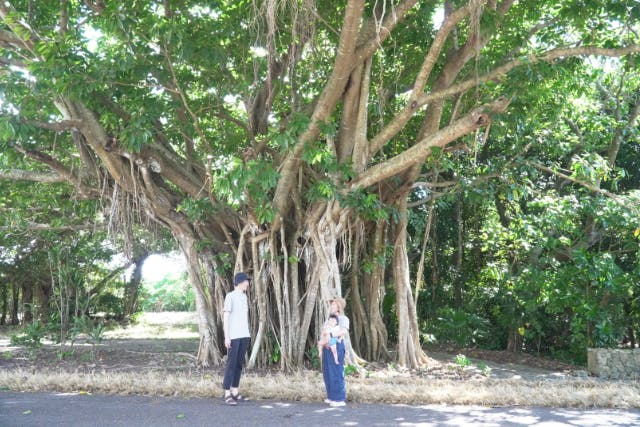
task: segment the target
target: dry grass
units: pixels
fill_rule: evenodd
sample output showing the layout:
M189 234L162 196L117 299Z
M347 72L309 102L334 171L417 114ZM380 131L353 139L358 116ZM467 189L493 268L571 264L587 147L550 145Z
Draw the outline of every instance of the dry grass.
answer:
M605 382L593 380L571 380L536 382L505 380L463 381L413 379L399 382L391 377L387 379L349 377L348 382L348 400L355 402L380 403L473 405L494 406L545 406L591 408L640 408L640 387L637 383L625 382ZM19 371L1 371L0 376L0 389L16 391L45 391L131 395L135 394L165 396L216 398L220 396L221 375L154 372L148 372L143 374L98 372L90 374L70 374L66 372L42 371L35 372ZM299 373L258 375L254 373L247 373L242 380L242 388L255 399L318 401L324 399L322 379L319 372L304 371Z
M543 406L593 408L640 408L640 386L637 382L617 381L605 381L589 378L556 379L547 381L499 380L478 376L462 380L434 379L390 369L380 369L367 376L349 376L347 380L348 399L354 402L420 404L456 404L494 406ZM0 369L0 390L25 391L44 391L130 395L135 394L165 396L220 398L222 377L219 371L184 370L175 373L164 370L135 369L125 372L101 370L97 366L95 370L71 372L55 368L11 369ZM321 372L306 370L294 373L246 371L242 378L241 389L255 399L318 401L325 399ZM176 321L165 315L146 315L138 325L109 333L109 338L159 338L191 336L194 332L189 320ZM0 354L4 350L0 343Z

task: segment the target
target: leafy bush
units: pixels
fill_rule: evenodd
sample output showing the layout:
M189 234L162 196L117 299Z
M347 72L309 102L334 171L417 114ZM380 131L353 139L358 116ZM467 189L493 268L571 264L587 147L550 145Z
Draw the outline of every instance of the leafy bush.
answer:
M428 329L427 333L431 333L439 344L454 344L461 347L476 346L489 334L491 328L489 322L485 319L471 313L447 307L438 310L438 315L436 320Z
M358 368L354 365L346 365L344 368L344 372L345 376L353 375L357 374L358 370Z
M461 367L467 367L471 365L471 361L463 354L458 354L455 359L455 363Z
M106 293L98 296L97 300L95 302L95 306L93 310L96 313L104 313L115 318L121 318L124 313L124 302L122 298L118 297L112 293Z
M195 311L195 297L185 275L178 278L172 277L166 278L150 286L143 289L141 297L141 306L143 311Z
M317 346L312 346L306 353L307 357L309 360L313 369L318 369L321 365L319 352Z
M11 344L27 347L33 354L42 347L42 339L46 336L47 332L46 328L41 322L37 320L26 326L20 333L11 335L10 340Z
M95 345L100 344L104 338L104 334L107 329L103 321L99 319L93 319L88 316L74 317L74 322L70 332L72 339L81 334L86 335L91 343Z

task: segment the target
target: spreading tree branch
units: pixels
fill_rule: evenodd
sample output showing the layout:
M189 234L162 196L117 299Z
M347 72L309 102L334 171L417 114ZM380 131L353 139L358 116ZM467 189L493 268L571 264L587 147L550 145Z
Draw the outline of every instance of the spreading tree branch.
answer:
M592 46L587 46L571 48L560 48L552 50L541 55L530 55L516 59L494 69L490 72L482 76L466 80L441 90L423 94L416 100L407 104L370 142L369 154L372 158L391 138L397 134L419 109L430 103L465 92L484 83L503 81L509 72L520 66L545 62L550 62L562 58L585 56L621 57L626 55L640 53L640 45L631 45L626 47L609 49Z
M84 197L99 197L100 193L98 190L83 184L81 180L78 176L57 160L45 153L35 150L27 150L15 144L14 148L26 156L42 164L46 165L50 168L60 177L65 181L74 186L80 195Z
M63 176L54 172L38 172L13 169L0 169L0 179L4 180L19 181L27 181L47 183L54 183L67 182L67 179Z
M302 152L307 142L315 139L320 132L320 125L327 121L344 91L349 76L355 65L354 55L356 47L357 37L365 2L361 0L351 0L347 4L343 26L340 35L336 57L331 75L316 105L308 128L300 137L294 149L289 152L282 165L281 172L281 178L278 182L273 201L273 205L278 214L272 224L272 229L278 229L291 201L290 195L295 184L295 179Z
M372 166L352 182L351 187L368 187L390 177L398 174L410 167L420 163L429 155L433 147L442 147L480 127L487 125L491 116L506 109L509 103L509 99L501 98L495 102L476 108L451 125L425 137L410 148L396 156L384 162Z
M619 202L620 203L619 196L601 188L591 183L575 178L571 176L538 163L529 161L525 163L539 170L572 182L581 186L582 186L595 193L601 194Z
M63 132L73 130L78 130L81 126L82 123L78 120L64 120L60 122L53 123L47 122L43 122L28 120L21 120L21 124L22 123L42 129L49 130L57 132Z
M104 229L105 226L93 223L61 226L54 226L49 224L29 223L27 225L18 227L14 226L6 226L0 227L0 230L5 231L10 231L18 233L22 231L48 231L57 232L74 231L87 230Z

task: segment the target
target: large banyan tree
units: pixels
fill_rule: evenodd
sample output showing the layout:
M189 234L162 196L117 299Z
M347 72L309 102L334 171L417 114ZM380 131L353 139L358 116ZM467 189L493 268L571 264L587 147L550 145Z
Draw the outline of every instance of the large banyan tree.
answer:
M219 363L224 354L220 327L222 302L234 271L248 270L254 279L251 289L253 345L249 363L264 364L277 353L283 370L302 366L330 296L342 295L348 298L353 353L374 361L388 357L390 348L381 306L388 283L392 285L397 328L394 346L400 366L416 367L427 359L421 348L407 252L407 212L409 195L430 195L425 159L448 148L470 149L491 139L491 119L505 110L514 96L529 89L529 81L572 74L584 58L615 57L630 64L637 57L640 8L635 1L533 0L458 0L444 1L390 0L153 0L149 1L73 0L25 0L0 2L0 104L1 178L67 182L80 198L100 198L111 217L132 210L169 229L185 256L199 314L200 346L198 360L203 366Z

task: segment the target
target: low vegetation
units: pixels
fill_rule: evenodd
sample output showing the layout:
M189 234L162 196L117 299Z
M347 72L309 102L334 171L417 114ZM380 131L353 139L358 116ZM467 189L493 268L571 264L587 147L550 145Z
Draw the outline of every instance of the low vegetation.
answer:
M192 313L146 313L133 325L106 331L100 344L92 343L90 337L78 340L73 347L67 346L67 356L61 357L59 346L45 343L34 351L25 346L10 345L10 337L19 331L4 329L0 334L0 389L6 391L42 391L131 395L135 394L209 398L219 398L221 393L222 368L198 369L195 365L195 351L199 339ZM403 370L391 365L367 365L360 372L352 370L348 378L348 398L351 403L454 404L469 404L491 406L536 406L629 408L640 407L640 386L636 382L616 381L603 381L596 378L559 373L555 376L533 377L525 373L534 369L522 365L522 375L509 378L496 376L491 367L496 365L455 353L447 360L432 358L427 366L414 370ZM242 388L255 399L317 401L324 400L322 376L318 369L304 369L291 374L275 369L248 370L242 380Z

